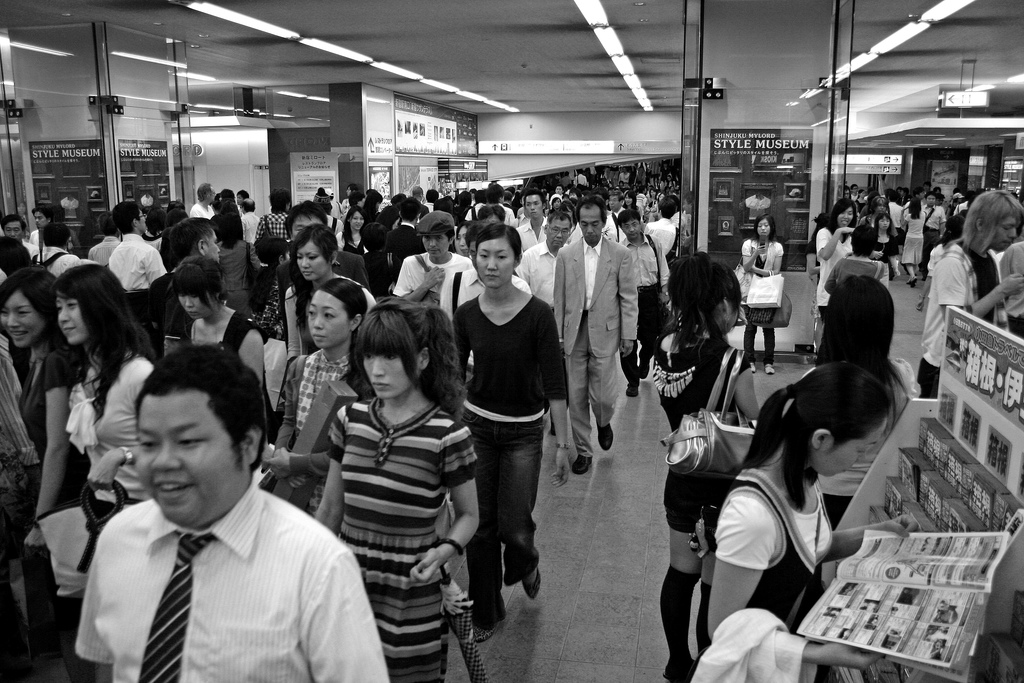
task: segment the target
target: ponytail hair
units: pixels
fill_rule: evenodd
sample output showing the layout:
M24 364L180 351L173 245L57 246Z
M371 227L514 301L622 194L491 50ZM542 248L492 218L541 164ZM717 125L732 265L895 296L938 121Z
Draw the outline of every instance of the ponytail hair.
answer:
M673 317L664 334L675 333L674 350L704 336L716 341L725 339L726 331L721 330L714 322L714 311L723 300L738 310L741 297L739 283L734 273L720 263L712 261L706 252L697 252L689 256L681 258L674 262L671 268L668 286L673 312Z
M829 431L837 445L866 436L885 422L889 414L889 395L882 383L868 372L851 363L830 363L817 368L795 383L775 392L762 406L752 442L744 468L758 468L774 458L781 448L783 477L789 497L799 509L805 505L805 484L817 480L817 474L810 466L810 440L815 430L824 429Z
M364 366L364 359L374 356L387 356L401 358L406 373L428 399L436 403L457 421L461 419L464 395L452 324L447 315L436 305L426 305L395 297L382 300L366 314L356 337L352 360L362 379L369 385L370 381ZM429 361L421 373L418 368L417 357L422 349L427 349Z

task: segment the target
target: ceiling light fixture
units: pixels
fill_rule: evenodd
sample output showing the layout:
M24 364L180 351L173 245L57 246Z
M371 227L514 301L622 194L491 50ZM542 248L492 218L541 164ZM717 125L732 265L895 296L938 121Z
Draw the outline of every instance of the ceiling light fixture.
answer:
M970 4L975 0L944 0L922 14L920 21L925 22L937 22L942 20Z
M455 93L462 97L484 103L486 103L488 99L478 94L462 90L460 90Z
M635 73L631 60L626 55L617 55L612 57L612 60L621 75L625 76L630 75Z
M169 60L118 51L113 51L109 54L129 59L168 66L182 69L186 69L186 64Z
M375 60L371 57L316 38L305 38L293 30L271 24L240 13L229 10L208 2L192 2L188 0L167 0L173 4L183 6L228 21L289 40L297 41L304 45L375 67L402 77L421 82L427 85L500 108L515 112L519 110L509 106L457 88L425 77L407 69L385 62ZM607 27L607 18L599 0L576 0L582 11L585 6L595 22ZM611 49L617 48L616 52L610 54L622 54L621 45L612 32L613 42L608 44ZM609 40L607 34L602 43Z
M306 99L309 97L304 94L290 91L282 90L277 90L277 94L291 97L295 98Z
M1019 83L1024 82L1024 74L1020 74L1007 79L1007 82L1014 83Z
M607 15L600 0L574 0L588 25L593 29L595 35L621 75L636 97L638 102L645 111L652 111L652 106L642 87L639 78L635 73L631 60L626 56L624 48L614 28L610 26ZM645 2L635 2L634 6L643 6Z
M600 0L575 0L575 3L590 26L608 26L608 19Z
M913 22L907 24L870 48L869 52L878 55L884 54L894 49L900 45L918 35L930 27L930 24L922 22Z
M624 49L614 29L610 27L597 27L593 29L595 34L609 56L624 55Z
M288 114L273 114L274 117L287 118L296 118L292 115Z
M313 101L324 102L330 102L330 99L325 97L317 96L308 96L307 100L308 99Z
M426 85L451 93L458 93L459 88L435 80L424 78L420 82Z
M296 40L300 38L299 34L292 30L284 28L259 20L247 15L229 10L207 2L193 2L185 5L191 9L234 23L279 37L290 40Z
M233 109L233 106L226 106L207 104L191 104L190 107L195 108L207 109L218 110L229 110Z
M74 56L73 53L65 52L33 45L14 41L8 41L11 47L57 56L65 57Z
M424 78L422 75L403 68L384 62L374 61L369 64L374 67L394 74L411 80L419 81Z
M829 119L825 119L811 125L811 127L816 127L824 124L829 122ZM848 117L845 116L835 119L835 122L838 123L846 119Z
M369 64L374 60L371 57L327 42L319 39L311 38L303 38L298 41L305 45L359 62Z
M389 105L393 104L390 101L382 99L371 97L366 97L367 101L383 104Z
M183 76L189 79L202 81L209 82L215 82L218 80L212 77L200 74L190 72L182 71L178 71L178 75Z

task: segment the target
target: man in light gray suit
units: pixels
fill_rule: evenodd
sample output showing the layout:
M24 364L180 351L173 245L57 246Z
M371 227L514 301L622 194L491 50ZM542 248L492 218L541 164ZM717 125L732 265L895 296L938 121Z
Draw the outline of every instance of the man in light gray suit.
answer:
M577 210L577 218L583 239L561 249L557 255L554 290L554 312L566 361L569 412L577 456L572 465L573 473L584 474L589 470L592 458L590 412L592 406L597 424L599 443L604 451L611 448L614 434L611 427L619 368L615 353L626 354L631 351L637 337L638 303L636 282L628 249L601 236L608 215L601 196L593 195L582 200Z

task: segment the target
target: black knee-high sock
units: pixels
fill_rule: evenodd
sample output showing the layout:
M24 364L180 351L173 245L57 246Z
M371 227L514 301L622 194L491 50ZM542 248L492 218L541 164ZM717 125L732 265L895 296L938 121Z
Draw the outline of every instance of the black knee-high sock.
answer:
M670 655L664 674L669 679L681 679L686 677L693 662L689 649L688 638L693 590L700 577L699 573L689 574L670 567L663 582L660 600L660 604L662 620Z
M696 627L696 639L698 652L703 650L711 645L711 637L709 631L709 608L712 588L711 584L706 583L702 581L700 585L700 601L697 618Z

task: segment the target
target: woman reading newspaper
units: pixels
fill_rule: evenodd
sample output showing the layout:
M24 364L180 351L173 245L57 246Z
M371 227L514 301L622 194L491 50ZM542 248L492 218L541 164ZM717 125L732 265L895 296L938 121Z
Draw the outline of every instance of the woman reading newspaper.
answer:
M819 563L848 557L860 548L865 529L876 529L905 535L917 527L909 517L867 527L833 532L823 505L816 478L841 473L874 447L883 436L889 411L889 394L876 378L851 363L830 363L817 368L796 383L774 393L763 406L744 468L731 490L722 509L716 533L716 566L710 603L709 626L712 633L731 615L748 607L766 610L785 623ZM864 668L880 656L838 643L806 643L802 656L804 663Z

